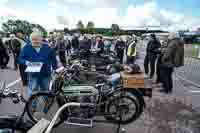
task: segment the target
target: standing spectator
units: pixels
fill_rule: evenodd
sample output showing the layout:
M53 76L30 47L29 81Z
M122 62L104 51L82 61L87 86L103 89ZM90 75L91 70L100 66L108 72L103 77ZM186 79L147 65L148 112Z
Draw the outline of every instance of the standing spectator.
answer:
M148 44L147 45L146 54L144 62L145 73L146 75L144 76L149 77L147 76L149 73L149 62L150 64L150 79L152 79L154 75L155 71L155 64L157 57L158 52L159 54L159 50L161 46L160 42L158 41L155 35L156 34L151 34L150 36L150 40Z
M91 45L91 49L97 50L98 51L97 54L103 53L104 49L104 44L101 36L97 36L96 38L96 42L95 40L94 44Z
M17 70L18 69L17 60L19 56L21 49L22 48L23 48L25 44L24 37L24 32L21 30L17 30L15 33L15 37L11 40L12 54L13 52L14 62L14 69Z
M59 58L63 66L66 67L66 58L65 53L66 47L66 43L64 39L64 36L61 34L59 34L57 39L56 42L56 46L59 54Z
M7 68L7 65L9 61L9 56L6 48L3 43L1 37L0 40L0 65L1 69L3 69Z
M166 50L164 50L163 55L161 59L160 72L161 83L163 83L163 87L164 89L160 91L162 92L169 93L172 93L173 84L173 80L172 77L173 71L175 67L179 67L184 65L184 44L180 39L176 33L171 33L169 37L168 44Z
M74 35L72 39L72 47L74 52L76 52L79 48L79 41L78 37Z
M54 35L52 34L54 33L50 34L50 37L48 41L49 42L49 46L54 50L55 50L56 53L56 40Z
M23 97L25 96L24 91L25 88L28 84L28 77L26 73L25 74L26 65L22 64L17 65L19 64L17 64L20 53L22 48L26 45L25 38L24 38L25 36L23 30L18 30L15 32L15 36L11 41L12 52L14 57L14 68L15 70L19 69L19 73L21 78L21 96Z
M168 43L167 39L168 40L167 36L165 39L164 37L164 39L161 43L161 47L160 51L158 55L157 65L156 68L157 68L156 73L157 77L156 82L157 84L161 83L161 78L162 78L160 74L160 70L162 63L161 59L162 61L162 55L163 57L164 50L166 50Z
M71 42L67 37L65 40L66 46L66 50L67 56L70 56L71 54Z
M123 41L121 37L119 40L117 40L115 48L116 53L117 51L117 56L120 60L120 63L123 64L124 51L126 47L126 45L124 41Z
M112 45L110 40L105 40L104 43L104 48L107 53L111 51L111 47Z
M128 46L127 51L127 64L134 64L135 63L136 55L136 49L137 39L133 39Z
M28 66L35 63L35 62L39 62L43 64L40 72L36 72L34 73L32 72L28 73L29 78L28 85L29 83L28 93L30 97L32 93L34 91L39 91L40 88L40 91L48 91L49 89L50 80L51 74L51 68L53 67L54 71L57 67L57 62L56 58L55 51L51 49L48 45L49 44L43 44L42 41L42 37L40 33L41 32L33 32L30 36L31 43L30 45L26 45L22 50L20 54L19 61L20 64L26 65Z
M80 58L83 58L87 60L89 59L90 51L90 40L86 37L84 37L83 40L80 41L80 49L82 57Z

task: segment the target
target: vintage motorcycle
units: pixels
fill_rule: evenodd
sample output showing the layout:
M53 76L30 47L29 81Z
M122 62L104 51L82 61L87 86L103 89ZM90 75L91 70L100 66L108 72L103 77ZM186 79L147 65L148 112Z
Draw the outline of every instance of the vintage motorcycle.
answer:
M68 60L68 64L71 65L73 64L73 61L80 60L84 60L85 62L85 66L89 69L97 71L105 71L107 66L111 64L113 64L117 62L119 62L119 60L114 52L110 51L110 52L97 53L99 52L96 50L84 51L86 50L80 50L80 51L75 53L72 55L71 56ZM89 52L88 57L85 57L85 53L88 52Z
M84 124L81 125L90 126L92 122L96 116L103 116L107 122L115 123L128 124L139 118L143 110L143 108L138 100L132 96L132 94L128 91L119 87L118 89L114 89L110 86L109 82L105 82L100 84L77 84L75 73L73 69L65 69L57 73L53 81L51 88L51 92L37 92L32 95L28 102L27 109L28 115L32 121L37 122L41 120L45 116L49 117L48 113L52 114L51 110L55 110L55 103L58 108L67 103L71 102L86 103L90 103L95 105L94 107L90 108L91 107L83 108L72 107L64 111L60 117L60 119L56 122L55 126L59 126L61 123L66 122L71 123L75 125L80 125L80 121L82 120ZM45 118L50 120L53 118Z

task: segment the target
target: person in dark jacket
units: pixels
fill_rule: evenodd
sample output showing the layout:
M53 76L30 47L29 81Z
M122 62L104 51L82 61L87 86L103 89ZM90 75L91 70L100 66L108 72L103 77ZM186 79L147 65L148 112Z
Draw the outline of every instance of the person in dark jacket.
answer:
M18 69L17 60L19 56L21 49L25 44L24 38L24 34L23 30L18 30L16 31L15 32L15 37L11 40L12 54L13 52L14 62L14 69L17 70ZM21 66L22 69L25 67Z
M158 41L155 35L156 34L151 34L149 43L147 45L146 54L144 62L144 65L146 77L149 73L149 62L150 64L150 79L152 79L154 75L155 71L155 64L159 50L161 46L160 42Z
M52 35L48 41L50 47L54 50L55 50L56 53L56 40Z
M86 37L84 37L83 40L80 41L80 45L79 50L81 51L82 57L81 58L88 60L90 55L90 49L91 45L90 40Z
M91 46L91 50L95 50L98 51L97 54L98 55L104 52L104 45L103 38L101 36L97 36L95 41Z
M70 56L71 54L71 49L72 45L71 47L71 42L67 37L65 41L66 43L66 50L67 56Z
M61 62L64 67L66 67L66 59L65 55L66 45L66 40L65 42L64 38L62 34L59 34L57 40L56 41L56 45L59 55L60 62Z
M172 77L173 71L175 67L180 67L184 65L184 43L182 42L177 34L178 33L171 33L169 37L169 38L166 49L164 49L162 55L161 59L160 72L160 78L161 82L163 85L163 90L161 90L161 92L170 93L172 93L173 84L173 80Z
M3 43L1 37L0 40L0 65L1 69L3 69L7 68L7 65L9 61L9 56L6 48Z
M157 78L156 81L157 84L161 83L161 78L162 78L160 74L161 71L160 71L162 63L161 59L162 61L162 57L164 52L163 51L167 48L168 42L168 38L167 37L165 38L164 39L161 44L161 48L159 52L158 57L156 68L157 68L156 71Z
M121 37L116 43L115 50L117 52L117 56L120 60L120 63L123 64L124 51L126 47L126 45L124 41L123 41Z
M79 40L77 36L76 38L75 34L72 39L72 45L73 51L77 51L79 48Z
M55 52L54 50L50 48L48 44L43 44L42 41L42 37L40 33L38 32L33 32L30 37L31 39L31 44L29 44L25 45L23 49L21 51L18 61L19 64L24 64L22 65L30 66L34 64L35 63L42 63L42 66L40 72L28 72L29 79L28 84L29 84L28 89L28 93L30 97L34 91L48 91L49 89L50 82L52 70L50 69L56 70L57 68L57 62Z
M18 65L17 62L18 64L18 59L22 48L27 44L25 41L25 35L23 31L24 30L19 30L21 29L17 30L15 33L15 36L11 39L11 43L12 51L14 59L14 68L15 70L19 70L19 72L21 79L21 96L23 97L25 96L25 92L24 90L27 85L28 87L28 76L26 72L25 74L26 66L27 65L21 64Z

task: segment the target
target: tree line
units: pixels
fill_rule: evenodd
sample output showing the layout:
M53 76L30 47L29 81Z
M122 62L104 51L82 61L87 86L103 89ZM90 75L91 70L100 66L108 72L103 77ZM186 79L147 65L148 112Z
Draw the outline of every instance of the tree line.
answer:
M23 31L26 35L30 35L33 31L35 29L36 29L42 32L45 37L47 34L47 32L45 28L38 24L34 24L29 22L25 20L8 20L8 21L2 24L2 28L5 33L12 34L17 30L19 29L23 30Z
M69 30L67 27L62 30L59 31L62 32L71 34L75 33L90 34L102 34L107 36L124 35L130 35L134 34L136 35L140 35L144 33L159 32L163 32L161 31L156 31L138 30L124 30L120 29L119 25L117 24L112 24L110 28L95 28L95 26L94 22L90 21L88 22L86 26L85 27L82 21L78 21L78 22L75 29L73 29ZM5 33L14 33L15 30L22 29L26 35L30 35L33 31L35 29L37 29L42 32L44 36L47 36L47 32L45 28L38 24L34 24L24 20L8 20L8 21L2 24L2 28ZM55 31L57 31L56 29Z
M139 36L145 33L159 32L163 32L164 31L156 30L152 31L148 30L123 30L119 28L121 27L117 24L112 24L110 28L95 28L95 26L94 22L90 21L88 22L86 26L85 27L82 21L78 21L77 26L76 24L76 29L68 30L70 29L66 28L64 30L65 33L76 33L78 32L84 34L102 34L106 36L110 36L123 35L132 35L134 34Z

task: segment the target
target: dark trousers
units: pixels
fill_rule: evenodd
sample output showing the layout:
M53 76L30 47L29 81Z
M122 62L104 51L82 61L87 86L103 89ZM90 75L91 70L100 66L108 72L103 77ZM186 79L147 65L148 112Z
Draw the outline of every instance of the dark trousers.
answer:
M145 73L148 74L149 74L149 62L150 64L150 78L153 78L155 71L155 64L157 56L155 55L148 55L148 53L145 57L144 63Z
M3 67L7 67L7 65L9 61L9 55L6 53L2 52L1 54L0 52L0 66Z
M120 59L120 63L123 64L123 62L124 50L117 50L117 57Z
M162 84L163 82L163 87L164 89L167 93L172 92L173 84L172 73L173 75L173 68L171 67L167 67L163 65L160 65L159 70L160 68L160 79Z
M69 48L66 49L67 56L70 56L71 53L71 49Z
M59 58L63 66L66 67L66 60L65 55L65 51L59 51Z
M134 64L135 62L135 56L127 56L127 64Z
M22 82L23 86L27 86L28 84L28 77L26 71L25 73L26 67L26 65L19 64L19 69L20 75Z
M86 50L88 51L84 53L82 59L89 60L90 56L91 55L89 50Z
M159 56L158 59L156 67L157 65L156 70L157 77L156 82L159 83L161 82L161 77L160 73L161 69L160 71L161 67L161 58L163 57Z
M19 53L13 53L14 61L14 69L17 70L18 68L17 60L19 56Z

